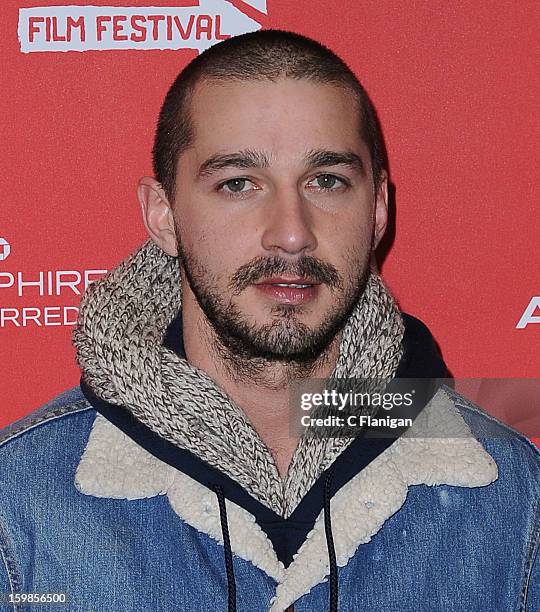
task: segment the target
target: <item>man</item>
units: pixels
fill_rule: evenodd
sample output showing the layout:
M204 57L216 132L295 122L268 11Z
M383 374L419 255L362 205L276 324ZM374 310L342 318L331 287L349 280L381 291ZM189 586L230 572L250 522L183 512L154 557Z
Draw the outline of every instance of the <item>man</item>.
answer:
M400 309L376 271L374 252L387 226L388 178L382 138L371 102L347 65L319 43L290 32L265 30L228 39L204 52L180 73L163 103L154 143L154 177L143 177L137 191L149 240L85 293L74 338L82 382L4 432L0 449L2 583L7 609L20 610L21 594L66 594L68 610L296 611L500 611L540 609L539 512L539 451L527 439L485 414L445 384L426 396L413 425L398 437L378 436L364 426L357 435L313 436L294 430L295 412L290 393L297 382L419 379L434 380L449 375L426 326Z

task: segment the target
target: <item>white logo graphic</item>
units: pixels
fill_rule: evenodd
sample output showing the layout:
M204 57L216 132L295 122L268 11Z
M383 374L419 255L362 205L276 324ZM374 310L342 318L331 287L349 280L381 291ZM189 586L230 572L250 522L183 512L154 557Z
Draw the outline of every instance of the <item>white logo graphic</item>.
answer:
M199 6L183 7L133 7L55 6L24 8L19 9L18 36L21 52L83 51L94 50L157 49L161 50L196 49L200 53L221 40L247 32L259 30L262 25L225 0L199 0ZM266 0L251 0L245 3L266 14Z
M97 269L93 270L48 270L36 272L30 271L0 271L0 329L11 327L23 328L29 327L70 326L76 325L78 310L77 306L67 303L51 305L47 303L49 297L56 296L61 296L67 300L75 298L78 302L81 296L91 283L106 274L107 270ZM17 299L24 298L24 306L19 305ZM4 245L4 249L9 246L5 240L0 239ZM36 299L34 303L28 303L30 299Z
M6 260L9 255L11 250L10 244L5 239L0 237L0 261Z
M267 14L267 8L266 4L267 4L266 0L243 0L245 3L249 5L266 14Z
M524 312L516 326L516 328L520 329L524 328L529 324L536 323L540 323L540 296L533 296L530 301ZM535 315L533 314L537 309L539 314Z

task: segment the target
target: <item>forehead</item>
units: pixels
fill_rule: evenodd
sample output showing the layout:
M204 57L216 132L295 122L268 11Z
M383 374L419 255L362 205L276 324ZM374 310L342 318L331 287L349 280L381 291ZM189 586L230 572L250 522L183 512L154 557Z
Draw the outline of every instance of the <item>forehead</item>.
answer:
M355 150L369 166L369 153L360 136L359 118L355 99L351 91L333 85L309 81L283 78L276 81L265 80L255 81L203 81L196 85L190 106L194 135L193 145L184 155L194 163L199 163L212 154L249 148L268 151L274 159L284 164L293 163L304 155L307 149Z

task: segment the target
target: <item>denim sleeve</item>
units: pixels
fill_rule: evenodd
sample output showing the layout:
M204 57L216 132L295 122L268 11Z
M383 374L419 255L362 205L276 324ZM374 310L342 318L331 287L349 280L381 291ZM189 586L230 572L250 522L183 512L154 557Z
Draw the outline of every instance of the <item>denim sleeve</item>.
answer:
M9 593L13 592L17 592L21 590L21 584L13 552L9 540L8 536L2 522L0 520L0 598L2 598L2 606L7 606L7 598ZM12 603L8 610L16 611L20 610L20 606ZM8 609L3 607L0 609Z
M536 519L533 534L533 539L530 549L530 559L527 565L527 575L524 582L523 593L523 607L519 608L525 612L536 612L540 610L540 516L540 502L538 502L536 515Z

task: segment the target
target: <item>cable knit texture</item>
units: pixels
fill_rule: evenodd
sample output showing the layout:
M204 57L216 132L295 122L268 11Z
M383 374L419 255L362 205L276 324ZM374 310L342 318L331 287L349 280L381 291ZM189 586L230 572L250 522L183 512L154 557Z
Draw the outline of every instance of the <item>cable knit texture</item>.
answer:
M281 479L271 454L240 407L205 373L163 345L167 327L181 310L180 270L177 258L170 256L148 239L142 246L101 279L90 285L82 299L73 340L84 379L96 395L108 402L125 406L138 419L159 435L176 445L189 451L234 479L259 501L283 516L289 516L306 492L351 440L346 438L319 439L305 436L299 442L285 478ZM339 356L331 378L356 378L390 380L394 375L402 355L404 324L398 306L376 271L371 269L366 288L343 330Z

